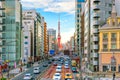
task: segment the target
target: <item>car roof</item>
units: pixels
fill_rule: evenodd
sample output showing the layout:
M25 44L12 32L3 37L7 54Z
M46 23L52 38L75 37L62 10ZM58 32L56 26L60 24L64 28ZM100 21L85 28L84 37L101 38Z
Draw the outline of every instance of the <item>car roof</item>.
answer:
M26 73L25 75L32 75L30 73Z
M54 74L59 74L60 76L60 73L56 73Z

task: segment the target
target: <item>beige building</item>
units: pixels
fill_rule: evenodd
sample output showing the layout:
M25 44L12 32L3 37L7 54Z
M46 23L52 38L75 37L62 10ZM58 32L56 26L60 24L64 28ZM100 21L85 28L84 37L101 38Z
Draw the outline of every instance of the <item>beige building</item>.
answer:
M111 71L120 72L120 17L116 15L118 14L117 13L115 9L115 4L113 1L113 5L111 17L110 16L107 20L107 23L99 29L99 40L100 38L99 45L99 71L104 71L102 72Z

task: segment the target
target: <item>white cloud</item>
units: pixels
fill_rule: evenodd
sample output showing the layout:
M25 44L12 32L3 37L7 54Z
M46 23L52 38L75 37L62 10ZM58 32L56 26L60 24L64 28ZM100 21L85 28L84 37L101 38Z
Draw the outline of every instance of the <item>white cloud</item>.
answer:
M70 40L70 37L74 35L74 30L75 32L74 28L69 28L68 31L64 32L61 33L62 38L61 36L61 42L64 43L65 43Z
M36 8L34 9L39 8L41 8L45 11L54 12L58 13L59 12L66 12L72 14L74 14L75 10L75 0L21 0L22 4L24 8Z

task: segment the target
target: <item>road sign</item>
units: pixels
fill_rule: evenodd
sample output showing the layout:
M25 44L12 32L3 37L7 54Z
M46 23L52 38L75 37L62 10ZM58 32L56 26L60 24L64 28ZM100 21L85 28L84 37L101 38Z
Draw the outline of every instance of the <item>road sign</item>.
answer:
M49 53L50 55L54 55L55 53L55 51L54 50L50 50Z

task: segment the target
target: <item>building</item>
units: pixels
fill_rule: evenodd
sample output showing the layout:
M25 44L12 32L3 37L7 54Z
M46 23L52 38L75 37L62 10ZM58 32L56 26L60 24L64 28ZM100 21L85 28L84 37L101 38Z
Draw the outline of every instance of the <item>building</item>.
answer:
M120 56L120 16L117 16L117 12L116 11L114 1L113 3L112 13L111 15L107 20L106 24L104 25L100 28L99 29L99 41L100 39L99 44L99 70L104 72L109 71L111 71L120 72L120 58L119 60ZM115 61L114 65L112 65L112 60L114 59Z
M81 40L81 30L82 32L81 28L82 30L81 25L81 11L84 0L76 0L75 5L75 42L76 46L75 44L76 52L76 53L80 55L81 53L81 48L82 50L81 43L82 43Z
M44 26L44 52L47 56L48 54L48 43L47 30L47 23L45 21Z
M84 20L85 18L84 28L85 32L84 30L84 54L86 54L86 59L85 57L86 64L85 62L86 67L90 69L90 70L94 72L99 70L99 57L98 52L99 48L98 44L99 46L99 39L98 35L99 37L98 29L101 25L105 24L106 19L110 16L112 7L112 0L86 0L85 5L85 12L84 16L85 14L84 18L85 16Z
M26 55L28 59L26 60L30 61L33 60L31 61L36 61L40 59L41 56L42 58L44 50L43 46L44 48L44 41L43 43L44 38L43 40L44 34L44 29L43 31L44 27L44 23L43 25L44 21L44 18L38 13L34 10L24 10L22 16L23 14L23 20L22 18L23 22L22 20L23 24L24 42L24 47L23 45L24 49L24 53L23 60L25 60Z
M22 24L21 19L22 15L22 11L21 2L20 4L19 0L1 0L0 3L0 56L2 60L7 61L5 60L9 61L9 65L12 66L13 66L15 62L18 64L21 58L21 28Z
M51 28L52 29L48 29L47 34L48 32L48 42L49 50L47 51L51 50L55 50L56 52L56 30L55 30Z

